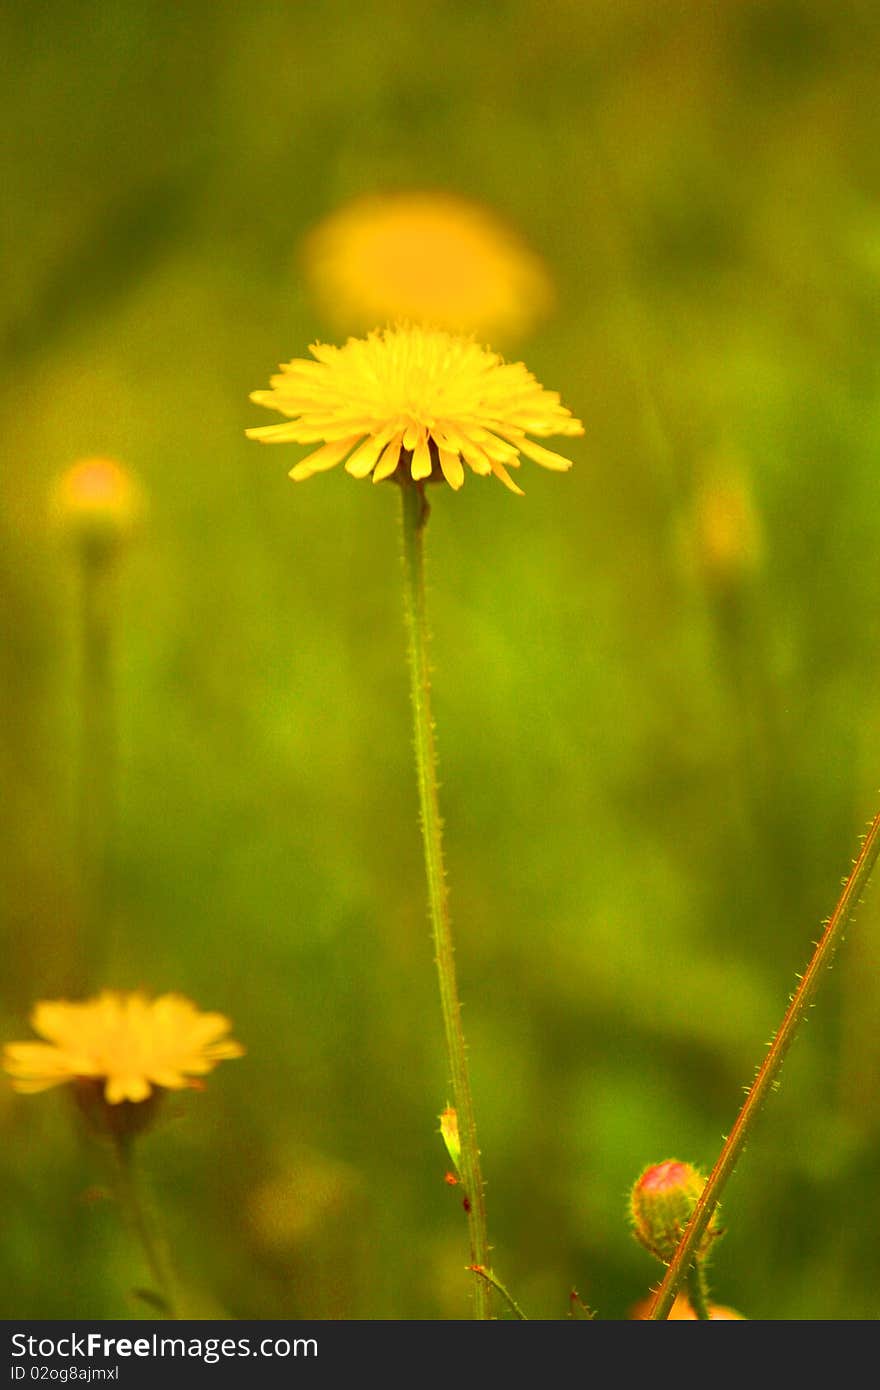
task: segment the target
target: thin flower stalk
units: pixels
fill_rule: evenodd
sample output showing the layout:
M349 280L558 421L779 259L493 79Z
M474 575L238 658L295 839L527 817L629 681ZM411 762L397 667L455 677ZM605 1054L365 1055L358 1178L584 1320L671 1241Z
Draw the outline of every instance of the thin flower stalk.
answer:
M456 974L442 839L442 823L439 808L434 727L431 710L424 566L424 531L429 511L423 488L403 481L402 488L404 596L408 638L415 749L423 845L433 939L448 1065L461 1147L459 1163L469 1232L471 1269L489 1270L490 1257L483 1181ZM474 1278L474 1316L483 1320L491 1318L491 1284L481 1277Z
M72 549L79 588L80 740L77 795L81 930L65 983L73 994L94 986L112 952L111 862L115 820L117 737L114 679L114 648L118 619L117 581L120 557L137 528L143 509L143 496L137 482L117 460L103 457L86 457L73 464L56 481L50 497L50 511L59 534Z
M157 1224L142 1195L133 1156L133 1147L130 1137L121 1133L114 1135L112 1144L117 1199L127 1223L140 1246L155 1289L150 1291L149 1301L160 1309L167 1318L176 1320L178 1316L173 1274L165 1240L158 1230Z
M529 1320L527 1315L507 1288L491 1271L479 1266L472 1266L472 1272L487 1283L490 1287L498 1292L512 1313L516 1320Z
M111 953L112 913L110 887L111 847L115 817L117 738L113 666L116 593L115 555L84 547L81 556L81 738L78 780L79 865L82 878L82 933L72 970L71 991L78 993L97 983L90 973L100 974Z

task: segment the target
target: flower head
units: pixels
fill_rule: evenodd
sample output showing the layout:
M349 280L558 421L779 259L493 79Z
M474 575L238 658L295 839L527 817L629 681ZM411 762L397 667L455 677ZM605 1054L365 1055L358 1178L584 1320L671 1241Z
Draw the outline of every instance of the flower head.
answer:
M143 511L143 497L140 487L130 473L115 459L97 456L83 458L72 465L59 477L52 491L51 506L56 523L64 534L86 546L107 549L117 546L132 534Z
M705 1185L705 1177L691 1165L673 1159L648 1167L634 1185L629 1203L635 1237L656 1257L666 1263L672 1260L688 1222ZM721 1234L717 1207L702 1239L697 1259L705 1259L713 1240Z
M221 1013L202 1013L186 998L168 993L151 1001L140 993L123 994L107 991L84 1002L44 1001L37 1003L30 1019L35 1032L48 1041L6 1044L3 1065L11 1076L14 1089L22 1093L35 1093L69 1082L100 1082L104 1101L111 1106L148 1100L154 1088L176 1090L193 1085L192 1079L210 1072L219 1060L243 1056L241 1045L225 1036L232 1025Z
M370 195L354 199L330 215L313 230L303 246L304 267L315 297L329 321L340 331L363 330L378 322L411 319L455 332L474 332L509 341L519 338L550 310L554 292L544 264L509 227L489 210L456 195L436 191Z
M289 474L296 482L345 461L345 469L356 478L371 474L375 483L397 474L400 479L447 481L455 490L463 486L465 462L477 475L493 474L514 492L521 492L507 471L520 465L520 453L548 469L566 471L572 462L526 436L581 435L584 427L560 401L559 394L545 390L522 363L505 364L499 356L469 340L418 326L403 326L370 333L365 339L350 338L342 348L317 344L309 348L315 361L296 359L283 365L266 390L253 392L251 399L288 417L290 422L247 430L248 437L267 443L286 442L321 445L293 468Z

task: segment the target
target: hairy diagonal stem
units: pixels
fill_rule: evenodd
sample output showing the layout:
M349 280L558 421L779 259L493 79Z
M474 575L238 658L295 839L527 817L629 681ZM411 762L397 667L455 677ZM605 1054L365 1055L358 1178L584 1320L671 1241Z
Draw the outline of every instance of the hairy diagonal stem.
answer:
M863 893L880 851L880 816L879 812L870 826L832 914L827 923L759 1070L733 1127L699 1198L674 1256L659 1287L649 1317L653 1320L666 1320L680 1285L687 1276L726 1183L735 1167L763 1103L774 1084L799 1026L811 1003L824 969L830 964Z

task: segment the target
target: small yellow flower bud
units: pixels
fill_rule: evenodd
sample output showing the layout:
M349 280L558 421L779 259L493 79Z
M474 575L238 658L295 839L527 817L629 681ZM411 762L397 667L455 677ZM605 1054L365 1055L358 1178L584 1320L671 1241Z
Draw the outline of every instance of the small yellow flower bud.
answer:
M755 571L761 559L762 541L760 522L745 473L731 471L707 481L696 498L695 521L699 560L705 576L712 582L723 586L745 578Z
M449 1105L440 1116L440 1132L445 1144L450 1158L456 1169L459 1169L461 1150L457 1114L454 1108Z
M638 1240L663 1263L669 1263L673 1257L692 1213L705 1185L705 1177L689 1164L672 1159L649 1167L643 1172L632 1190L630 1206L634 1232ZM721 1233L716 1209L698 1252L698 1258L705 1257L713 1240Z
M116 548L130 538L140 519L144 506L142 490L130 473L114 459L102 457L89 457L80 460L67 469L56 482L51 495L52 515L62 534L83 547L105 553Z

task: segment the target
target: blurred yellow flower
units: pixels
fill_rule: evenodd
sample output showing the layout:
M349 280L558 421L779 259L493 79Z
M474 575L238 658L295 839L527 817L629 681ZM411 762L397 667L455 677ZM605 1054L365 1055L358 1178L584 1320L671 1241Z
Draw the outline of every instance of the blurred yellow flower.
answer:
M175 1090L191 1086L191 1078L209 1073L220 1060L243 1056L244 1048L226 1036L232 1024L220 1013L202 1013L186 998L168 993L151 1001L139 993L123 994L107 991L84 1002L44 1001L37 1003L30 1019L35 1032L48 1041L6 1044L3 1065L12 1078L15 1091L33 1094L64 1083L89 1080L103 1082L103 1099L111 1105L148 1100L153 1088Z
M400 326L370 333L365 339L350 338L342 348L318 344L309 348L315 361L296 359L281 366L280 373L270 379L271 389L253 392L250 399L289 417L290 423L248 429L247 436L265 443L322 444L289 472L296 482L344 461L347 472L359 478L372 474L374 483L393 476L448 482L456 490L464 481L463 461L478 475L495 474L512 492L521 492L506 469L520 466L520 453L548 469L566 471L572 462L532 441L527 435L582 435L583 427L561 403L559 394L545 390L521 362L510 364L470 340L419 326Z
M456 195L439 192L408 192L358 197L329 216L314 229L303 245L303 260L312 291L328 321L340 332L367 329L376 323L410 319L455 332L474 332L493 339L512 341L529 331L550 311L554 291L544 263L515 233L489 210Z
M55 522L65 534L76 540L105 545L121 541L130 535L140 519L144 505L143 492L134 477L114 458L96 456L80 459L61 474L53 488L50 503Z
M729 471L706 480L697 495L694 508L694 529L698 562L706 578L722 587L747 577L759 567L762 555L762 534L760 518L755 506L747 474L742 471Z

